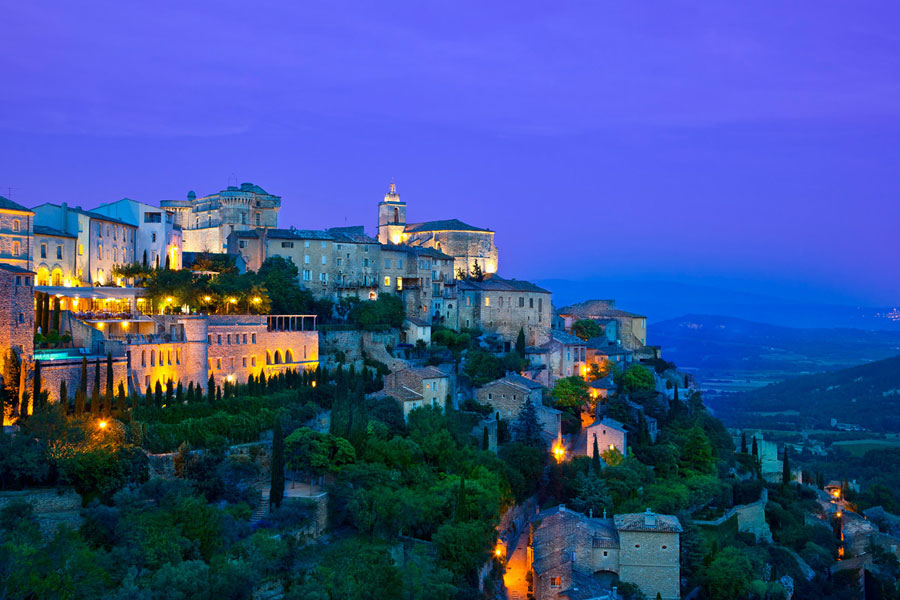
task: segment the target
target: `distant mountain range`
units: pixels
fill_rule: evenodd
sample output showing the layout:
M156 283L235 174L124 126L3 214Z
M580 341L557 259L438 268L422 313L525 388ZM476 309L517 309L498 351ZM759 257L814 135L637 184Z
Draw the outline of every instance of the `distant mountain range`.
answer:
M701 379L740 374L752 378L756 375L772 375L771 380L799 374L833 370L900 355L900 331L872 331L844 328L797 328L753 322L731 317L693 314L653 324L648 328L648 343L662 347L663 356L681 367L695 371Z
M900 356L832 372L798 377L749 392L717 397L711 405L718 416L728 423L777 428L780 424L796 430L804 425L810 427L828 427L832 418L840 422L859 425L874 431L900 432Z
M708 286L660 281L588 280L543 279L535 282L552 292L554 304L559 307L589 299L615 299L619 308L646 315L653 331L652 323L678 317L685 314L705 314L720 315L790 327L833 327L900 331L900 307L865 307L815 302L793 301L770 295L737 291Z

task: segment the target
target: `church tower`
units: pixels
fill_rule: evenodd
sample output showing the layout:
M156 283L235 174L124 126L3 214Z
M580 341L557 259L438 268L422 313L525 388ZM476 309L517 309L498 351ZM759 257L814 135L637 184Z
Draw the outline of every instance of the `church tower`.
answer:
M383 244L399 244L403 242L403 234L406 224L406 203L401 201L399 195L396 190L396 185L392 182L388 193L384 196L384 200L379 203L378 220L378 241Z

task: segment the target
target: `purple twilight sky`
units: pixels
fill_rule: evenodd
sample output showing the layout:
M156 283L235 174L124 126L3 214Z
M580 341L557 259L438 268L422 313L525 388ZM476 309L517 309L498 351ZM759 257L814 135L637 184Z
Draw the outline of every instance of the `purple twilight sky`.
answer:
M305 228L364 223L373 232L377 203L394 177L412 221L454 217L497 231L502 275L532 278L652 278L773 293L798 299L887 304L900 302L900 213L897 188L900 159L900 6L893 2L408 2L82 2L0 2L0 193L26 205L64 201L89 207L126 196L148 202L212 193L234 182L251 181L283 197L281 224Z

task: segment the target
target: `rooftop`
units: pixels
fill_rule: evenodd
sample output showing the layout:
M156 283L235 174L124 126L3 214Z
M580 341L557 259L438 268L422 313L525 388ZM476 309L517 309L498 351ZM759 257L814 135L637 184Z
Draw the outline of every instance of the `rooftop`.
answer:
M458 280L459 289L463 291L468 290L495 291L512 291L550 294L550 292L530 282L521 280L511 279L505 279L495 274L490 274L485 276L484 281L477 281L469 279Z
M45 226L39 225L34 225L33 230L34 235L42 235L60 237L66 237L68 238L77 239L77 235L68 233L57 229Z
M422 256L441 260L454 261L453 257L443 253L436 249L432 248L417 246L399 245L389 244L385 244L381 246L383 251L389 251L404 252L408 254L413 254L417 256Z
M23 206L3 196L0 196L0 210L19 211L19 212L32 213L31 209Z
M614 516L616 530L621 531L650 532L661 532L680 533L683 531L678 518L672 515L663 515L652 513L649 509L644 513L631 513Z
M608 417L604 417L603 419L594 422L590 427L601 425L609 428L614 429L621 431L625 431L624 425L620 422L614 419Z
M433 231L468 231L475 232L494 233L490 230L476 227L465 223L457 219L447 219L445 220L439 220L416 223L407 224L404 231L407 233L415 233Z
M527 390L541 389L545 386L537 382L527 378L517 373L512 372L508 372L504 377L487 383L484 387L504 382Z
M551 330L551 336L553 340L566 345L579 345L583 346L587 343L579 337L558 330Z

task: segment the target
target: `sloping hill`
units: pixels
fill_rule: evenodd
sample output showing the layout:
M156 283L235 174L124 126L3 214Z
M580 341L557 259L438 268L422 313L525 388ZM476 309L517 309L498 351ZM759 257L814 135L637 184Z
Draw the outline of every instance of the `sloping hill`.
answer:
M900 356L891 358L833 372L802 376L752 391L733 395L714 406L717 415L728 421L737 422L750 415L783 413L787 411L797 411L788 419L799 428L800 424L816 426L828 426L832 418L842 422L857 424L874 431L900 432Z
M900 332L851 329L792 328L715 315L687 315L682 317L653 324L648 328L649 343L663 346L664 357L680 366L698 370L702 379L704 372L725 371L759 372L774 371L797 374L832 370L886 358L900 354Z

